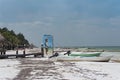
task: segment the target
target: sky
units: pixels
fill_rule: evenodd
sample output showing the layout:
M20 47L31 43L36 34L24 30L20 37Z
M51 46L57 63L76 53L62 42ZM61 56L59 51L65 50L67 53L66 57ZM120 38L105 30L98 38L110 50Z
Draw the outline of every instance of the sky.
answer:
M43 35L46 34L53 35L54 39L54 45L57 46L120 46L120 0L0 0L0 27L6 27L11 30L13 30L17 33L22 33L24 34L26 39L31 43L35 44L36 46L40 46L41 44Z

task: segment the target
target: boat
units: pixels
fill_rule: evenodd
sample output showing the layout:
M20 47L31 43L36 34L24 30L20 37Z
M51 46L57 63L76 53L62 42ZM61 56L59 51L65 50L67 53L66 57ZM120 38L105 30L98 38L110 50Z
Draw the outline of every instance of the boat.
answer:
M111 58L110 61L111 62L116 62L120 63L120 56L115 56Z
M111 58L111 56L105 56L107 57L101 56L99 57L57 57L57 61L81 61L94 62L108 62Z
M78 54L77 52L77 54L73 53L75 54L72 53L68 56L77 56L86 57L90 57L97 56L95 57L100 56L101 53L82 53Z

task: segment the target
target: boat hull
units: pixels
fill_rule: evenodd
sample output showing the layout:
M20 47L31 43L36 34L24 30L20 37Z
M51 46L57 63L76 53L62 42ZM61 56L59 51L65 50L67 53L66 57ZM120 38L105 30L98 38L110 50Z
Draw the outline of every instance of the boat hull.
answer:
M68 56L76 56L87 57L100 56L101 53L90 53L88 54L82 53L80 54L71 54Z
M58 56L57 61L81 61L94 62L107 62L112 58L110 57L72 57L74 58L70 57L59 57Z

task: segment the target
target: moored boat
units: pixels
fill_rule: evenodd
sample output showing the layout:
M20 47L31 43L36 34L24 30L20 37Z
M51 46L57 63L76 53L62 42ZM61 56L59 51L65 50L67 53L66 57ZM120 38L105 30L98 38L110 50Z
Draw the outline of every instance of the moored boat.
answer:
M110 61L111 62L116 62L120 63L120 56L115 56L111 58Z
M111 58L111 56L101 57L103 56L99 57L57 57L57 61L82 61L95 62L108 62Z
M74 54L72 53L68 56L76 56L87 57L91 57L96 56L96 57L100 56L101 53L86 53Z

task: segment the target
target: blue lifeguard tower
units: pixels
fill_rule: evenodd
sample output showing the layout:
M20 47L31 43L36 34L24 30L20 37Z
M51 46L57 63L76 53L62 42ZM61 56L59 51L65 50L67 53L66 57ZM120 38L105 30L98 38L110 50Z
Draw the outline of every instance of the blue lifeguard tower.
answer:
M51 51L52 49L52 54L54 52L54 48L53 37L52 35L45 35L47 34L43 35L42 42L43 47L47 46L45 45L46 41L46 38L48 42L46 43L48 43L47 47L48 45L48 50L50 50Z

